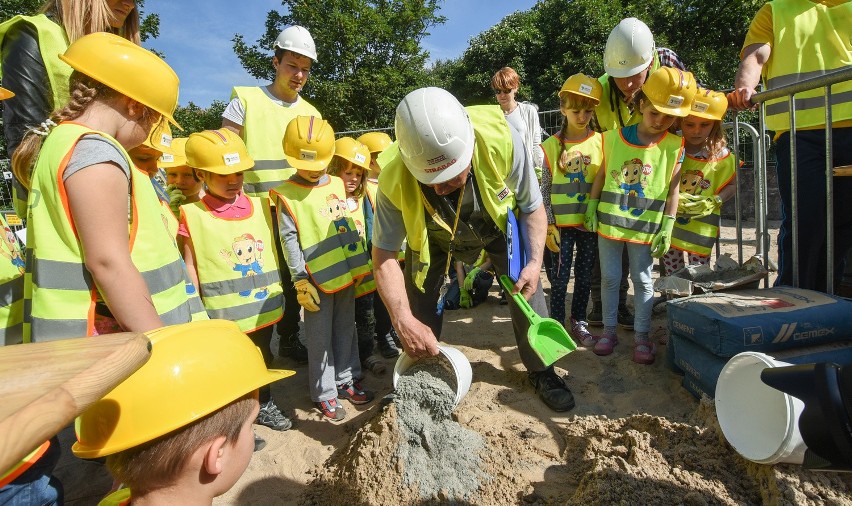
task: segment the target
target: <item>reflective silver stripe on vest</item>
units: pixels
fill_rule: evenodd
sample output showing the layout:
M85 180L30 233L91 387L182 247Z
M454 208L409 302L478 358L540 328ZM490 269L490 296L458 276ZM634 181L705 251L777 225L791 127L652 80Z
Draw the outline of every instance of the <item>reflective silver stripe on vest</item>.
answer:
M694 232L679 228L675 228L673 231L673 237L685 242L709 248L715 244L716 238L714 237L708 237Z
M168 312L159 315L164 325L172 325L186 323L191 321L191 315L188 302L184 302Z
M275 180L277 181L255 182L244 182L244 193L255 196L260 195L268 195L269 191L281 185L285 180Z
M695 221L719 227L721 222L720 215L714 214L709 215L697 218L694 218L690 221Z
M357 231L347 231L324 239L315 245L304 249L303 252L306 263L322 256L337 249L359 242L361 239Z
M587 207L587 202L580 203L553 204L551 204L552 211L555 216L565 216L575 214L584 214Z
M80 337L86 337L87 327L87 319L46 319L35 317L31 317L31 338L32 342L41 342Z
M821 70L817 70L806 72L796 73L776 76L766 80L767 89L775 89L790 84L796 83L808 79L820 76L840 70L843 68L835 68L837 69Z
M551 195L558 194L564 194L568 195L580 193L584 194L586 193L590 193L592 185L593 184L579 181L566 182L568 183L553 184L551 188Z
M47 289L90 291L94 285L91 275L82 263L50 260L39 258L34 258L32 251L28 251L28 259L32 258L32 282L40 288Z
M656 212L662 212L665 207L665 200L659 200L646 198L607 191L603 191L601 195L600 201L616 205Z
M825 101L823 95L818 97L796 98L795 103L796 112L810 109L816 109L824 107ZM783 114L789 112L789 103L786 99L782 101L766 105L766 115L772 115ZM852 102L852 90L839 93L832 94L832 105L833 107L843 103Z
M20 276L10 280L0 285L0 306L5 307L12 305L13 302L23 299L24 289L24 276Z
M208 314L211 319L222 319L232 321L239 321L247 318L251 318L276 309L282 307L283 303L283 295L279 294L273 297L258 301L253 301L239 306L219 309L207 309Z
M167 290L185 281L184 269L182 260L179 258L173 262L151 271L142 272L141 274L146 284L151 295L154 295Z
M359 253L361 254L346 259L346 261L342 261L329 266L315 272L309 271L313 279L318 285L322 285L343 275L351 271L350 262L351 261L353 265L364 265L368 262L366 253Z
M268 170L283 169L290 168L290 166L286 159L270 160L258 160L254 160L255 163L251 170Z
M258 275L247 276L239 279L218 281L205 283L201 284L202 293L206 297L225 295L258 289L263 289L281 280L279 273L276 269L275 271L265 272Z
M23 340L23 323L19 323L10 327L0 328L0 346L6 346L10 345L21 344Z
M638 232L648 234L655 234L659 228L659 223L648 221L636 218L631 218L599 212L598 214L599 222L608 225L624 229L628 229L633 232Z

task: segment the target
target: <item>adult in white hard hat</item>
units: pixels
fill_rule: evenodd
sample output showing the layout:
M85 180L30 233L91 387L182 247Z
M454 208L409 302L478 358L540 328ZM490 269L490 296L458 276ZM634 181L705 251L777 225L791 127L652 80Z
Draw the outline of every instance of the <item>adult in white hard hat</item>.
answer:
M633 103L633 99L651 72L663 66L686 70L684 65L676 53L668 48L656 47L652 32L646 24L637 18L630 17L621 20L611 32L608 37L603 57L604 69L606 73L598 78L603 88L602 99L595 109L596 120L601 131L613 130L639 123L642 117L637 105ZM633 329L634 317L626 302L628 289L628 259L625 252L622 264L622 279L620 284L618 314L618 324L625 328ZM589 324L593 326L603 325L603 320L600 290L601 284L599 263L596 263L592 278L592 287L590 296L591 308L587 318Z
M501 275L508 272L508 254L505 235L509 211L517 214L527 258L514 289L524 295L538 314L548 315L540 280L546 220L539 186L521 134L508 123L497 105L464 107L448 92L439 88L420 88L409 93L397 107L395 125L396 141L379 156L378 162L382 169L374 218L373 253L374 277L406 352L415 357L438 355L437 338L441 334L443 302L441 293L452 257L472 265L484 249ZM526 335L530 323L517 306L513 303L510 307L518 349L530 380L541 399L555 411L568 411L574 406L573 395L552 367L546 367L530 347ZM396 255L407 238L407 245L404 271L400 269Z
M267 198L270 190L280 185L296 172L286 160L282 143L286 127L290 121L298 116L313 116L321 119L319 111L300 95L309 77L313 63L317 61L316 45L308 30L302 26L292 25L284 28L273 45L274 54L271 60L275 73L274 82L263 86L233 87L231 100L223 113L222 126L236 132L243 140L250 156L255 162L254 167L244 173L243 191L246 195ZM285 311L284 317L277 325L277 331L280 336L279 355L295 357L297 361L307 363L307 350L299 338L300 311ZM282 269L282 284L284 288L285 307L298 308L296 292L290 279L288 269Z

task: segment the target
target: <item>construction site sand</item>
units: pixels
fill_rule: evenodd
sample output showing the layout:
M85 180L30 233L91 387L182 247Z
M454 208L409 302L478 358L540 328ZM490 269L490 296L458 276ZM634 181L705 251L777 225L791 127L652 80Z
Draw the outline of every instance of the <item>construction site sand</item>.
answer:
M484 445L479 455L482 478L476 494L462 503L489 505L528 504L677 504L852 505L852 475L806 472L793 465L762 466L744 460L722 439L711 404L701 404L681 387L681 377L665 368L666 347L661 345L656 363L646 367L631 362L632 333L619 328L620 342L611 356L601 357L581 348L556 363L556 371L565 377L576 398L577 407L567 413L555 413L543 405L528 382L517 351L506 306L499 305L495 287L489 300L473 309L447 312L442 340L464 352L472 364L473 378L470 390L452 416L463 427L483 437ZM416 487L403 484L405 470L396 454L401 439L396 406L381 407L377 402L357 407L343 401L349 416L339 425L322 419L307 396L307 368L288 359L276 359L276 366L295 369L297 375L273 385L273 394L284 411L295 420L295 429L279 433L260 426L256 430L269 444L254 456L246 472L232 489L213 503L218 505L363 504L401 505L450 503L448 496L425 502ZM85 464L66 453L56 473L66 486L66 505L95 504L112 483L101 466ZM364 383L381 397L391 391L391 373L378 377L368 374ZM665 311L655 311L652 330L665 324ZM732 241L725 239L722 250L735 252ZM723 237L733 237L732 229L726 228ZM395 361L386 359L389 370Z

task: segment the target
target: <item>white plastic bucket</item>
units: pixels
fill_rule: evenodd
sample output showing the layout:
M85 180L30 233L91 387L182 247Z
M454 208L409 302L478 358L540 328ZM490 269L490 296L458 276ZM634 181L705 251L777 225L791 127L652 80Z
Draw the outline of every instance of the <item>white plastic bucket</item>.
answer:
M459 350L450 346L444 345L438 345L440 353L438 357L446 360L450 365L455 377L455 385L451 385L455 390L454 406L457 406L469 390L472 378L472 369L470 363L464 354ZM404 352L398 358L393 371L393 384L395 388L400 376L408 369L420 360L419 359L411 357Z
M744 352L736 355L729 360L721 372L715 391L715 403L718 420L724 436L739 454L754 462L764 464L786 463L801 464L807 448L799 432L798 421L805 404L800 400L773 388L762 382L760 375L764 369L792 365L762 353Z

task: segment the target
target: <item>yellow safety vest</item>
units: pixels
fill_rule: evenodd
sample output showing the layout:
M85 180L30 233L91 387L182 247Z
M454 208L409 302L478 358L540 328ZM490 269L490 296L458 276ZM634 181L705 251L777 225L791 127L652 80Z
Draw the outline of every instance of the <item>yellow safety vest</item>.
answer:
M245 143L249 154L255 162L254 167L244 173L243 191L246 195L251 196L268 198L270 190L280 185L295 172L286 161L282 143L286 127L291 120L300 115L321 117L320 113L301 96L293 106L286 107L275 103L269 98L261 87L233 87L231 99L238 97L242 103L245 113L241 136Z
M329 176L327 181L315 186L307 186L289 180L271 192L273 199L280 205L284 205L295 222L307 270L314 284L325 293L335 293L353 284L354 279L363 277L370 273L370 262L362 239L348 210L345 198L346 193L342 180L335 176Z
M23 342L23 304L25 260L17 237L12 229L8 225L4 216L0 212L0 222L2 237L2 245L0 245L0 252L5 258L0 259L0 346L19 344Z
M355 222L357 230L362 234L362 240L366 249L366 220L364 210L364 205L372 205L372 202L367 203L369 192L369 188L362 197L356 200L352 199L348 201L356 203L355 209L350 209L350 212ZM375 291L377 287L372 272L372 264L370 261L370 270L367 275L363 277L355 290L355 297L357 298ZM366 251L369 259L370 252ZM369 187L369 182L364 186Z
M193 244L202 300L209 316L215 319L235 321L243 332L251 332L277 322L283 315L283 300L277 253L274 242L272 217L268 200L248 196L251 211L245 218L220 218L215 216L203 201L182 206L181 211Z
M33 16L18 15L0 24L0 48L8 30L18 22L28 22L36 28L40 54L44 63L52 100L51 109L54 110L64 105L69 100L69 80L73 70L70 66L57 57L66 51L69 45L66 33L60 25L50 19L44 13ZM13 206L18 216L26 216L28 190L14 177L12 181L13 191ZM2 77L2 68L0 68L0 77Z
M19 477L42 457L50 446L50 441L48 440L42 444L25 457L12 468L0 474L0 488L4 487Z
M62 174L75 145L82 136L91 133L101 135L115 144L127 160L129 166L133 167L128 155L118 142L108 135L72 122L64 122L52 130L44 142L32 175L32 185L28 206L27 250L28 259L24 285L25 308L24 341L42 341L92 335L95 303L99 300L98 288L84 264L82 246L71 221ZM185 289L185 270L179 253L163 222L158 199L148 177L139 170L130 170L130 218L128 238L131 260L145 281L156 310L165 325L190 322L190 312Z
M98 503L98 506L127 506L131 504L132 498L132 494L130 488L121 488L108 495Z
M373 210L375 215L378 187L378 182L368 180L365 193ZM405 258L405 243L400 250L396 259L400 262L404 262ZM368 251L368 253L372 253Z
M620 129L603 133L604 164L600 170L607 170L598 208L599 235L612 239L629 242L649 244L659 229L662 219L673 171L681 156L683 141L681 137L667 132L658 143L647 146L639 146L626 142Z
M516 207L514 190L506 186L506 180L512 168L514 148L509 126L499 106L472 106L466 108L473 126L475 141L472 164L483 205L495 224L505 233L509 210ZM400 156L397 143L394 143L379 155L378 162L382 169L379 178L379 186L382 192L396 208L401 211L406 232L408 248L412 250L413 264L411 268L414 283L422 292L430 261L430 257L426 227L426 215L419 183L406 167Z
M602 135L593 131L587 138L579 141L562 141L558 134L548 138L542 144L545 156L545 165L552 175L551 198L551 207L557 227L577 227L582 226L590 192L596 175L602 162ZM567 174L563 174L558 165L563 143L568 157Z
M763 70L767 89L773 89L849 67L852 63L852 2L846 2L833 7L805 0L776 0L771 2L774 38L771 56ZM795 100L796 128L825 127L824 88L819 87L813 90L797 94ZM834 123L852 119L852 80L832 85L832 119ZM788 97L766 101L766 129L784 132L790 130Z
M686 181L690 192L695 195L711 196L719 193L732 179L736 174L734 156L729 152L723 158L713 161L699 159L686 155L682 164L680 174L681 182ZM698 218L693 218L687 215L678 215L673 229L671 247L704 256L709 256L718 235L720 223L720 209L710 215ZM681 183L681 194L685 192L685 186Z
M620 90L611 88L608 74L605 73L598 78L603 88L601 100L599 104L595 107L595 115L599 128L603 131L617 130L623 127L637 124L641 121L642 115L637 105L631 112L626 102L620 98L622 97ZM654 71L660 68L659 55L655 50L653 60L649 74Z

